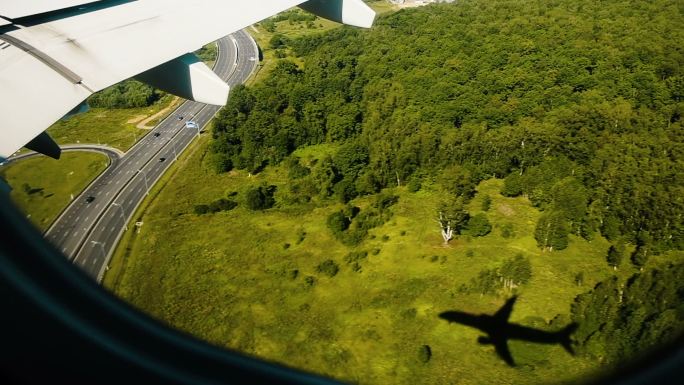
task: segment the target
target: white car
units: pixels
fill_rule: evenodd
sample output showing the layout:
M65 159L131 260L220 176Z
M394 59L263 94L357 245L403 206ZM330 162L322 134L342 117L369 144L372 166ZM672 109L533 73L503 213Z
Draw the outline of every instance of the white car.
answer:
M199 127L199 125L195 122L190 120L185 123L185 127L188 128L198 129Z

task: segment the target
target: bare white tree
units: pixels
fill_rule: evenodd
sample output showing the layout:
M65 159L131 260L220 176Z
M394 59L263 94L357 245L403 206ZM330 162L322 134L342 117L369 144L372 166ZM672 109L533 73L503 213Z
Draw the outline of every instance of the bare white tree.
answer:
M457 234L468 218L468 214L464 207L464 201L462 195L455 199L452 198L440 203L438 210L439 218L437 221L439 223L441 232L445 245Z

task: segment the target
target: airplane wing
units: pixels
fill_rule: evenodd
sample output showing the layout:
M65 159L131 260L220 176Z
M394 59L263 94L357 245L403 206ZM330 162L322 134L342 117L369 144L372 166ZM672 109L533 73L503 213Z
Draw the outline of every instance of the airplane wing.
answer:
M507 300L503 307L496 312L493 316L495 318L500 322L506 323L510 317L515 303L517 299L517 295Z
M0 3L0 161L7 158L92 94L118 82L136 76L153 85L190 99L212 104L224 105L227 99L228 86L190 53L208 43L296 5L327 18L353 25L369 27L375 15L361 0L311 0L306 2L302 0L138 0L99 1L57 0L5 0Z

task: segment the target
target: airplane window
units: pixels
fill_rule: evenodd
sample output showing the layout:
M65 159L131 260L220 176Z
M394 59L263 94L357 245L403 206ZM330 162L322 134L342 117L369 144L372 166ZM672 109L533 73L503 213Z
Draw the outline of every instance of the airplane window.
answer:
M230 87L225 108L172 96L181 86L162 91L157 68L91 95L86 108L55 123L45 132L63 149L60 161L24 150L0 164L2 215L8 224L0 252L5 298L16 298L16 313L1 324L7 330L21 324L10 346L28 346L0 368L11 377L29 382L43 375L20 370L42 338L55 338L44 354L53 357L73 340L80 361L91 354L93 366L78 373L39 354L37 359L63 376L94 381L100 368L118 368L104 383L132 376L155 382L201 383L210 380L243 382L400 384L503 383L677 383L682 373L684 316L683 130L684 92L682 6L667 0L595 2L365 0L377 14L371 29L343 26L309 12L316 2L282 12L162 66L204 65ZM15 48L17 41L0 37L0 43Z

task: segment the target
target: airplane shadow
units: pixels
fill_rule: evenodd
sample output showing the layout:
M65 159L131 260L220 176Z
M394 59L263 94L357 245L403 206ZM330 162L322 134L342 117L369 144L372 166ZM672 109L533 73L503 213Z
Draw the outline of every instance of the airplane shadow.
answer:
M561 344L570 354L574 355L570 336L579 326L575 323L570 324L560 331L550 332L507 322L518 296L513 296L493 315L480 314L476 315L459 311L448 311L440 313L439 317L449 322L457 323L478 329L486 333L487 337L482 336L477 339L480 344L490 344L494 345L497 355L510 366L515 366L515 362L508 347L508 340L514 339L543 344Z

